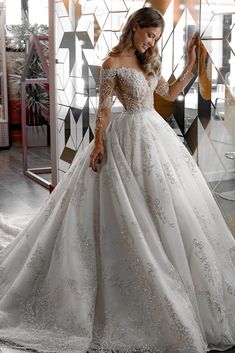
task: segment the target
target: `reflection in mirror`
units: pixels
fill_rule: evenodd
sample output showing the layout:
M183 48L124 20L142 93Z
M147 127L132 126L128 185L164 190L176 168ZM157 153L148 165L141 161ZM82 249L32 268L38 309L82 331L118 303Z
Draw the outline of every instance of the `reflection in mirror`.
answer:
M165 22L165 26L164 31L162 37L162 46L164 47L167 41L169 40L170 36L172 37L174 37L170 35L173 34L174 16L174 3L172 0L169 5L163 15Z
M197 116L198 112L198 83L197 79L196 79L191 86L189 90L185 96L185 118L184 133L185 135L193 123Z
M27 145L27 163L28 161L27 169L36 172L40 172L40 177L44 178L49 182L51 182L51 173L44 171L45 167L50 168L50 135L49 112L49 103L48 86L41 84L29 84L26 88L26 123Z
M203 44L207 51L207 68L205 72L210 81L211 89L211 97L207 98L211 105L211 111L209 123L206 129L202 125L199 120L198 132L199 136L198 153L198 158L199 166L203 172L217 200L226 219L231 226L232 230L235 231L235 214L231 211L235 208L232 203L235 201L234 170L234 153L235 149L234 116L235 77L234 73L235 67L234 51L232 49L234 45L234 1L226 0L222 3L216 0L210 0L206 2L202 0L201 13L201 36Z
M6 25L7 61L9 72L9 105L12 121L16 121L15 125L22 126L23 166L24 173L44 186L50 188L51 180L51 171L50 166L51 162L50 151L50 134L49 101L49 55L48 32L47 20L48 16L48 0L44 0L38 4L29 0L21 3L22 7L14 9L20 13L20 17L24 13L23 20L23 24L13 25ZM36 15L43 9L47 16L43 17L42 24L35 24ZM11 21L11 15L6 22ZM16 105L18 109L16 114ZM19 108L21 104L21 112Z
M217 83L226 85L232 94L234 94L235 85L234 79L231 75L231 62L234 62L234 55L226 42L223 40L218 39L218 40L203 39L203 43L206 48L215 68L212 72L212 84Z
M232 183L235 155L234 135L230 132L235 130L234 118L235 110L233 101L234 93L235 68L234 53L234 12L234 2L228 1L223 2L223 9L220 1L209 1L193 2L190 7L188 1L180 0L175 7L175 1L171 1L166 5L164 17L166 22L166 30L162 39L162 49L163 75L167 80L179 77L186 63L186 58L184 54L186 42L200 27L202 41L204 48L205 61L199 62L198 71L201 77L196 77L186 92L178 97L174 104L173 114L171 116L174 128L177 134L184 137L185 144L189 147L199 165L221 206L221 210L227 212L226 217L231 216L231 207L224 203L226 197L233 200L233 191L234 187ZM172 110L163 106L161 113L167 120L167 109L170 115ZM151 1L152 6L157 7L163 3ZM173 22L175 28L170 29ZM232 191L229 195L225 193Z
M185 54L186 43L187 39L187 35L186 30L187 32L187 26L186 11L184 11L175 27L174 32L174 48L173 52L174 58L174 64L173 69L175 69L178 65L181 60L181 59ZM166 63L163 64L166 65Z
M21 78L21 105L23 144L23 167L25 174L37 181L44 186L50 188L51 180L50 153L50 139L49 84L49 64L48 60L49 54L49 48L48 35L33 34L30 38L29 43L25 48L29 47L29 50L26 49L26 59L24 65L24 69Z
M206 129L205 129L199 119L198 132L198 164L210 186L223 213L230 226L235 214L231 212L234 210L233 202L235 201L235 190L234 179L235 175L234 171L235 151L235 126L234 121L235 105L235 101L229 89L223 81L219 71L212 62L210 71L211 79L211 119L207 121L209 122Z
M221 13L216 13L218 10L220 4L215 1L208 2L210 6L206 7L202 5L202 11L204 19L209 16L210 19L206 26L204 21L204 27L202 33L202 38L204 45L207 49L212 61L217 69L221 81L229 88L232 95L235 96L235 85L234 64L235 60L234 56L235 38L234 26L235 20L235 14L233 13L229 13L230 8L231 4L230 0L225 0L225 7L221 8ZM227 14L225 11L226 6L229 8ZM214 81L215 76L211 77ZM233 4L233 11L234 13L234 2Z
M219 13L234 13L234 0L223 0L223 2L220 1L222 0L207 0L207 2L210 8L215 14Z
M178 22L175 28L174 33L174 74L175 78L178 78L183 70L187 62L187 57L186 53L188 41L192 38L195 33L197 29L197 25L195 21L191 15L188 9L185 9ZM195 79L184 93L177 98L176 103L181 100L184 101L184 113L181 131L184 137L192 125L198 114L198 101L197 97L198 93L198 89L197 78Z

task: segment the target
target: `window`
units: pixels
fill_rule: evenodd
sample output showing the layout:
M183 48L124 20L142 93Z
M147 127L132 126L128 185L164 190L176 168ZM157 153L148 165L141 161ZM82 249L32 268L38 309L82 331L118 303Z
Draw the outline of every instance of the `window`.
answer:
M5 0L6 8L6 24L9 25L18 25L22 23L21 14L21 0Z
M34 23L48 25L48 16L49 18L48 12L49 12L48 8L48 4L49 0L42 0L38 1L32 0L28 0L28 7L29 17L29 21L31 25L36 24Z

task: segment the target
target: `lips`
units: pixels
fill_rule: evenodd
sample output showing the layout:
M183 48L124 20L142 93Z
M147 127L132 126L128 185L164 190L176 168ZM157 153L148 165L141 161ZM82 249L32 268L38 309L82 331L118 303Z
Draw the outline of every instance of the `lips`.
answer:
M143 46L142 46L145 51L150 47L146 44L144 43L143 42Z

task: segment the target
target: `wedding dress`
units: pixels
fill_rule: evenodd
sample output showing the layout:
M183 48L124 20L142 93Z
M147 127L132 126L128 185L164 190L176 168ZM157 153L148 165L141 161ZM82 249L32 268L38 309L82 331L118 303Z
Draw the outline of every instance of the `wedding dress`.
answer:
M97 174L88 167L93 144L89 145L82 155L77 155L70 168L41 209L28 225L0 254L0 332L1 342L12 347L22 347L40 352L73 353L99 352L178 353L203 353L214 348L222 351L235 344L235 242L199 169L188 151L171 128L153 108L153 90L165 96L170 88L165 81L154 76L147 80L144 73L132 68L101 69L100 103L99 110L112 105L113 91L125 108L122 114L112 117L105 133L105 157Z

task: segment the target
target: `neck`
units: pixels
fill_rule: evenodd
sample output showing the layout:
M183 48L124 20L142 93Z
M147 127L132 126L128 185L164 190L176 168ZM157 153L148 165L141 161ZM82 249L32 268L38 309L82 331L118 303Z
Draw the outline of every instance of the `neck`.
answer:
M136 56L135 51L136 53L136 49L132 47L131 48L123 52L122 56L129 57L135 57Z

